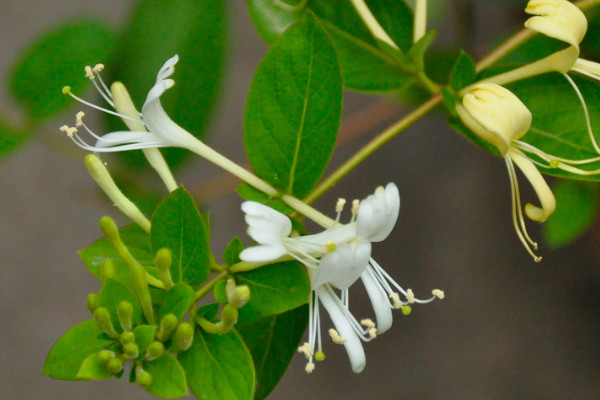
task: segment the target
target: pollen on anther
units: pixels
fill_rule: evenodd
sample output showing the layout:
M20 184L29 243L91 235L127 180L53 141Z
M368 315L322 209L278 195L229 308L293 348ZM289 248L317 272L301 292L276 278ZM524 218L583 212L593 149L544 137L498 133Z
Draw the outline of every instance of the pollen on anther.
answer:
M313 352L312 348L308 342L306 342L301 346L299 347L297 351L300 353L304 354L307 359L313 356Z
M432 289L432 295L438 298L439 299L444 299L445 295L443 291L438 289L434 289L433 291Z
M537 257L533 259L535 260L534 261L537 263L541 262L542 261L542 257Z
M414 303L415 298L414 293L412 290L413 289L407 289L406 294L407 300L410 304Z
M331 328L328 332L331 337L333 342L336 344L342 344L346 342L347 340L346 338L340 335L339 334L335 329Z
M362 319L360 322L361 325L366 327L367 328L373 328L375 327L375 323L370 319Z
M96 73L100 73L104 68L104 65L100 63L94 66L92 70Z
M374 327L368 330L369 337L372 339L375 339L377 336L377 329Z
M315 364L310 362L306 364L305 371L308 375L309 374L313 372L315 368Z
M70 127L66 125L64 125L60 127L59 130L67 134L68 137L73 137L73 136L77 131L78 130L74 127Z
M360 200L356 199L352 201L352 214L355 215L357 214L360 202Z
M402 304L398 293L391 293L389 296L390 300L391 299L393 307L396 309L397 309L401 308Z
M339 198L336 204L336 211L337 213L341 213L342 212L344 207L346 203L346 199L340 198Z
M95 79L95 77L93 73L92 68L89 66L85 66L85 76L91 80Z
M85 115L86 114L82 111L79 111L76 115L76 127L81 127L83 124L82 119Z

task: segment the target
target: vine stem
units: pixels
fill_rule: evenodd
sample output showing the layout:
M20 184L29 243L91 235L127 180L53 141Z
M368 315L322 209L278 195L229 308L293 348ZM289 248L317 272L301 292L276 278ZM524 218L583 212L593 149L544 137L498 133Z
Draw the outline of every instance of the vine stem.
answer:
M304 200L305 203L311 204L333 186L366 158L395 136L403 131L435 108L442 100L441 93L437 93L419 107L376 136L368 143L318 185ZM493 65L506 55L531 38L536 32L524 28L511 37L502 44L480 60L476 65L476 69L478 72ZM580 0L574 4L584 11L600 4L600 0Z
M197 290L196 293L195 301L197 301L206 295L209 291L213 289L215 285L228 275L229 271L225 270L216 275L213 279Z

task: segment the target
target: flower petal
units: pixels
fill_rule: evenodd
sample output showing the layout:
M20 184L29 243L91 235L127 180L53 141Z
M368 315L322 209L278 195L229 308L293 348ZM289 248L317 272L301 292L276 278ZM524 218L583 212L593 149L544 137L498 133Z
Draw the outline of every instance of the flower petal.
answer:
M377 188L374 194L369 196L361 202L358 210L357 221L357 236L375 242L384 240L392 230L395 225L399 213L400 203L399 192L397 186L393 183L389 183L385 189L382 187Z
M371 243L366 240L357 240L350 243L340 245L332 252L323 256L311 283L313 290L324 284L329 284L339 289L346 289L352 285L361 275L367 267L371 252Z
M365 287L375 313L376 319L377 334L383 333L392 327L393 320L392 311L386 292L379 283L373 273L370 266L361 274L361 279Z

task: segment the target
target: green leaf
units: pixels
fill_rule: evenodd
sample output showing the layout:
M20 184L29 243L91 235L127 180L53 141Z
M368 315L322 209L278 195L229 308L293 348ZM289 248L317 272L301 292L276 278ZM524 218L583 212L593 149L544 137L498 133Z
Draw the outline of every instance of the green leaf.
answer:
M294 209L286 204L282 200L273 198L261 191L255 188L244 182L243 182L237 186L235 190L240 196L246 200L254 201L269 205L272 208L280 212L285 214L290 213L294 211Z
M599 190L598 183L570 181L558 181L553 189L557 204L555 212L552 215L543 225L545 235L548 243L554 247L562 247L572 242L582 235L596 220L598 213L598 202Z
M210 271L210 263L209 240L204 222L197 208L193 199L184 188L181 187L171 193L160 203L155 212L152 219L151 237L152 247L155 252L164 247L169 248L172 252L171 274L174 282L184 281L194 288L196 288L207 279Z
M291 27L269 51L258 68L249 91L244 124L245 146L250 163L257 174L280 189L299 197L307 195L323 173L333 150L341 118L342 94L342 82L334 48L329 37L317 22L310 16Z
M24 144L30 133L30 132L23 130L18 130L10 126L0 117L0 158L1 158L8 154L17 149Z
M227 23L226 2L219 0L174 0L170 1L156 0L144 0L137 5L127 25L128 29L123 33L114 70L116 79L123 82L129 90L136 105L140 110L150 88L154 85L157 72L167 59L178 53L180 59L173 77L178 84L160 99L168 115L176 122L197 137L201 137L212 113L220 90L224 71L227 46ZM181 149L170 148L161 150L170 166L179 165L191 154ZM135 152L135 157L143 161L143 157L140 152Z
M89 80L84 75L84 65L93 65L100 62L107 62L114 45L114 38L112 33L103 22L91 19L79 19L78 22L65 24L44 33L42 37L25 50L13 68L9 83L12 94L25 108L31 117L37 119L47 118L57 113L73 102L71 98L62 94L62 88L67 85L71 86L73 92L80 93L89 84Z
M244 248L243 242L236 236L229 243L226 247L224 253L223 258L226 265L230 266L239 262L241 262L239 255Z
M307 273L302 265L293 261L269 265L250 271L237 274L235 279L239 285L245 284L249 286L251 295L250 301L239 310L239 323L246 323L273 314L278 314L298 307L308 302L310 291L310 284Z
M461 50L461 52L455 63L451 73L450 80L450 85L454 91L458 91L474 82L476 75L476 66L474 60L465 52Z
M227 282L224 280L220 280L215 286L213 290L213 294L216 302L221 303L228 303L229 301L228 297L227 296L226 288Z
M94 353L87 357L84 361L76 377L85 380L103 380L111 378L113 374L107 370L106 365L102 364L98 362L98 353Z
M152 383L145 389L154 396L165 398L180 398L188 395L187 382L185 372L182 366L176 358L169 353L165 353L163 356L151 362L146 362L143 366L144 370L150 374L152 378Z
M101 266L106 259L110 259L114 262L116 273L116 280L126 285L131 287L131 278L128 267L121 259L107 240L103 237L85 249L78 251L78 254L91 274L101 280ZM151 247L150 236L137 225L129 225L119 229L120 237L131 253L141 264L145 266L154 264L154 254ZM145 268L156 277L156 272L154 267L147 267Z
M125 301L130 302L133 308L132 320L134 327L142 322L142 311L135 293L125 285L113 279L108 278L104 281L98 296L98 306L107 308L110 313L112 322L117 331L122 331L117 312L117 307L120 302Z
M254 362L257 378L256 390L254 400L261 400L266 398L280 380L296 352L308 322L308 304L283 313L270 316L249 323L237 325L237 330L242 337L251 354Z
M585 115L580 102L574 90L565 77L557 73L553 73L513 83L506 87L517 95L533 114L533 120L530 130L521 140L530 144L550 155L573 160L581 160L593 158L598 156L594 149L586 127ZM595 81L578 77L573 74L573 78L580 90L587 104L591 121L591 125L595 132L596 141L600 143L600 92ZM589 180L600 181L600 175L584 176L549 168L540 170L548 174L572 179ZM582 169L589 170L595 170L600 168L600 162L595 162L584 166L577 166Z
M313 11L334 41L344 78L344 85L350 89L376 92L396 90L402 88L411 81L403 67L382 50L366 27L350 2L345 0L310 0L305 10L293 12L281 9L271 0L250 0L248 4L251 17L257 29L268 43L273 43L278 35L306 14L308 10ZM402 1L392 2L385 0L368 0L367 5L384 29L400 48L402 52L408 52L412 45L413 16L409 7Z
M179 355L179 359L185 370L191 390L199 399L208 400L252 400L255 386L255 372L251 356L240 336L233 330L225 334L217 335L208 334L198 329L196 333L192 347L187 351Z
M171 288L163 301L163 304L158 312L158 320L160 321L162 317L170 313L175 314L180 321L182 319L195 299L195 292L190 286L181 282Z
M81 366L88 357L110 346L114 342L106 336L99 327L94 319L90 319L79 324L73 327L62 336L55 344L51 350L46 360L42 373L55 379L68 380L81 380L77 375Z
M138 346L140 354L144 354L149 345L154 341L155 333L157 326L153 325L141 325L134 328L133 333L135 338L135 342Z

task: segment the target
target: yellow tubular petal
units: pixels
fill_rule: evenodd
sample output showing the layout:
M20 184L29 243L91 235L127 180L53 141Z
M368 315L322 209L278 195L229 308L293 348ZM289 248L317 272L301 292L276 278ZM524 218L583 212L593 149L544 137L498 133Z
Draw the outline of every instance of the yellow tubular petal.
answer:
M514 149L510 149L508 153L509 156L523 173L530 183L535 191L541 204L541 207L534 206L533 204L529 203L525 206L525 213L530 219L539 222L543 222L554 212L556 205L555 197L541 174L530 159L525 156L518 150Z

